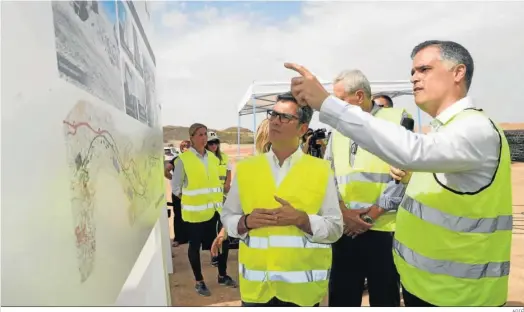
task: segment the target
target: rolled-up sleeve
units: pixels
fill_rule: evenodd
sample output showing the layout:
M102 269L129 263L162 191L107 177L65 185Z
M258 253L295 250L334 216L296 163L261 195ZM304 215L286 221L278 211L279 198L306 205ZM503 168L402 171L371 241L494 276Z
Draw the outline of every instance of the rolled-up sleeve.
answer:
M173 172L171 185L172 189L172 193L179 197L182 192L182 190L186 176L184 168L183 163L180 158L177 158L174 165L174 170Z
M388 183L388 184L383 192L378 199L376 204L381 208L387 211L396 211L404 195L406 189L406 185L402 183L396 184L394 179Z
M247 237L248 233L247 232L242 235L238 235L238 224L240 219L244 214L241 206L239 194L237 178L235 177L232 182L230 190L228 194L221 213L221 221L227 230L228 236L242 239L243 240Z
M330 174L323 203L319 212L317 215L309 215L309 218L311 227L312 235L305 233L306 237L312 242L316 243L331 244L337 241L343 235L343 221L341 212L339 206L339 202L337 194L338 192L335 183L334 176Z

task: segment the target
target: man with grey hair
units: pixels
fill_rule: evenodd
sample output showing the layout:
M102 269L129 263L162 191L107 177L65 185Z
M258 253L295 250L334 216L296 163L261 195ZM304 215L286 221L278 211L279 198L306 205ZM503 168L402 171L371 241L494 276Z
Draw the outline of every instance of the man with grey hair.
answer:
M390 174L390 165L367 151L356 143L335 130L331 136L325 157L330 161L334 170L339 193L339 202L345 226L344 235L333 246L333 262L329 293L329 306L340 307L356 307L361 306L364 284L367 279L370 306L399 307L400 303L399 277L395 267L391 250L395 228L396 212L405 190L405 184L397 184ZM334 95L349 105L353 105L376 117L392 123L400 124L403 118L409 117L405 110L393 108L383 108L373 102L370 84L365 75L359 70L345 70L336 77L333 84Z
M327 293L331 262L331 244L338 240L342 234L342 219L337 200L337 192L332 172L327 161L304 154L299 146L300 139L307 130L313 111L309 106L300 107L290 92L279 96L273 109L268 111L270 152L248 158L238 163L236 173L222 212L221 217L230 237L240 237L239 260L240 272L239 276L240 292L243 306L277 306L281 307L300 306L318 306Z
M460 44L450 41L430 40L417 45L412 52L411 78L416 105L435 119L431 122L432 132L427 134L415 133L367 114L357 107L350 106L329 94L315 77L304 67L294 64L284 64L301 75L292 79L292 92L301 105L308 105L320 112L320 121L332 126L367 150L398 168L414 171L397 214L397 228L394 239L393 249L396 266L401 278L405 306L503 306L507 300L512 236L512 204L511 159L508 144L503 131L480 109L476 109L468 93L472 82L474 63L469 51ZM391 172L398 178L402 178L402 174Z

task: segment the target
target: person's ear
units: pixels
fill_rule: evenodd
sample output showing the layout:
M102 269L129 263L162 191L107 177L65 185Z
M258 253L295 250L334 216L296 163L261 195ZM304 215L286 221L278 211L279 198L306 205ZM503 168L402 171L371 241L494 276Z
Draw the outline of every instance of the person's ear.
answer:
M355 95L359 104L362 104L364 101L365 95L364 97L364 92L361 90L357 90L355 93Z
M300 125L299 126L299 138L301 138L305 135L309 128L308 124L302 124Z
M466 73L466 67L464 64L460 64L456 66L455 65L454 74L454 80L457 84L458 83L464 79L465 79Z

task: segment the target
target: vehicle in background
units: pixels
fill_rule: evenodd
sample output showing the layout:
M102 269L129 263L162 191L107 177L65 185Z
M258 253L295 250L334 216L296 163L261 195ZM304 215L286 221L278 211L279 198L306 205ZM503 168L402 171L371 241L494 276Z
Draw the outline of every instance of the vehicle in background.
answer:
M178 156L179 152L177 148L169 146L165 147L164 148L164 159L165 161L169 161L173 159L174 157Z

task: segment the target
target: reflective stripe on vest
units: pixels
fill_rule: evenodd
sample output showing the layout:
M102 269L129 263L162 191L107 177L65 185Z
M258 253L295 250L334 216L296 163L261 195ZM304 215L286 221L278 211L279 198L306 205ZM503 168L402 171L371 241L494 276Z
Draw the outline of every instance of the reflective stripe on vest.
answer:
M218 175L219 167L219 161L217 157L211 153L207 151L207 160L208 164L206 168L202 160L191 150L178 156L182 160L187 179L187 186L182 189L182 196L181 200L182 208L182 217L184 221L192 223L198 223L208 221L214 216L216 211L220 212L222 208L223 196L222 188L223 184L219 179Z
M358 147L353 164L350 163L350 139L344 136L335 130L333 136L333 147L332 151L334 159L336 177L338 188L347 208L352 209L358 209L367 208L378 203L381 195L389 184L393 179L390 174L390 166L379 158L360 147ZM395 230L395 225L396 211L388 211L377 219L371 230L391 232ZM376 117L399 125L405 111L401 109L391 108L381 108L375 114Z
M402 244L398 241L394 239L393 246L396 253L406 262L421 270L435 274L449 275L457 278L478 279L488 277L496 278L509 275L510 261L498 262L491 262L479 264L471 264L449 261L432 259L419 254Z
M239 268L240 290L242 301L254 303L265 303L275 297L283 301L303 306L312 306L322 301L327 293L332 258L331 253L331 245L314 243L308 240L302 231L294 226L281 226L252 229L246 239L240 242L239 251ZM259 207L280 207L274 198L275 195L288 201L295 207L309 214L317 214L321 208L331 170L328 162L308 155L303 155L294 163L281 184L277 187L266 155L259 155L241 161L237 166L237 175L241 206L245 215ZM312 179L316 183L309 183Z
M268 237L264 237L248 236L244 242L249 248L255 248L266 249L271 247L284 248L331 248L331 244L325 244L313 243L308 240L305 236L293 236L273 235Z
M494 131L498 132L501 142L499 164L492 183L478 192L462 193L444 186L438 181L433 173L415 172L412 176L404 198L398 210L393 252L394 260L404 288L422 300L437 306L502 306L507 300L511 250L512 208L511 181L511 162L509 148L503 132L494 125ZM438 130L443 131L450 123L481 113L473 110L466 110L459 113Z
M288 283L307 283L323 281L328 281L330 274L330 270L319 270L297 271L280 272L278 271L262 271L252 270L246 269L243 264L239 264L239 272L244 279L249 281L260 282L279 282L277 281Z
M481 233L491 233L502 230L512 230L513 219L512 215L503 216L499 216L495 218L471 218L454 216L423 204L406 195L401 204L404 209L413 215L425 221L456 232Z

